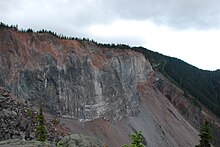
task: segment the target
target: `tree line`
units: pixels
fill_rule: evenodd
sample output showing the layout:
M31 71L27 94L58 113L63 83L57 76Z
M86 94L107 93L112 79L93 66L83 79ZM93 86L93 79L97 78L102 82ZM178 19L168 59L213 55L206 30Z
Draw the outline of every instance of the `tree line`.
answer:
M69 37L62 34L57 34L56 32L49 30L42 29L38 31L34 31L33 29L29 28L25 30L26 29L21 29L20 31L17 24L15 25L9 25L2 22L0 22L0 29L3 28L14 29L12 30L19 31L25 33L44 33L49 34L57 38L67 40L75 40L85 42L91 42L99 46L107 48L111 48L126 49L130 49L130 46L129 45L121 44L117 44L113 43L109 44L103 43L97 43L99 42L92 40L94 39L84 38L86 37L81 38L75 37Z

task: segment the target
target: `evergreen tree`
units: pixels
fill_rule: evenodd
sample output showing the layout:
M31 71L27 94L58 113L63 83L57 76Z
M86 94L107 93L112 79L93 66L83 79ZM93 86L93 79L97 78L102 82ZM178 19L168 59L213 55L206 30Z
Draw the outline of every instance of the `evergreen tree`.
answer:
M40 141L46 141L47 135L46 129L45 128L44 119L43 110L43 106L42 102L41 102L39 110L40 111L38 116L37 117L38 124L37 129L37 140Z
M25 31L28 33L33 33L33 30L30 28L29 28Z
M143 147L145 146L141 143L142 141L142 132L141 131L134 134L131 134L132 144L131 142L130 146L128 145L124 145L121 147Z
M200 136L199 134L200 138L200 142L199 140L200 144L198 145L195 146L197 147L211 147L210 143L213 139L213 138L211 134L210 127L208 121L205 121L205 122L202 126L200 130Z

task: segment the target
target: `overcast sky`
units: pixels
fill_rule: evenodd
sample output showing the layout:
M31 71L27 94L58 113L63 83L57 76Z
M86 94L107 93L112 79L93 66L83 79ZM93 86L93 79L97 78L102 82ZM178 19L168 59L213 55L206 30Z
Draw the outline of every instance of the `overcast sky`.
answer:
M124 43L133 46L142 46L155 51L171 56L179 58L201 69L212 70L220 69L220 59L219 55L220 43L220 0L0 0L0 21L9 24L18 24L19 28L27 29L28 28L33 28L34 30L47 29L69 36L90 38L102 43Z

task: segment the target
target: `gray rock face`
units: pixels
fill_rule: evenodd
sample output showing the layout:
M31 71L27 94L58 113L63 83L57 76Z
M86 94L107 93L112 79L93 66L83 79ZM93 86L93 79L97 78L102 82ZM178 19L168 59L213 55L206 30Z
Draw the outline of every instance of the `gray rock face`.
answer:
M138 112L139 96L136 88L137 83L145 81L152 70L150 63L145 58L142 54L130 50L108 49L103 49L98 46L87 42L71 41L64 43L62 41L52 37L47 38L43 35L36 34L33 36L22 36L28 40L24 40L12 33L8 33L9 38L5 37L4 39L12 45L6 49L12 52L0 53L0 63L2 63L0 67L0 84L9 89L15 96L29 100L34 104L37 105L42 98L46 107L49 112L59 116L76 119L80 121L84 121L93 120L100 117L103 117L108 120L116 121L128 116L134 115ZM4 41L2 41L2 46L4 46ZM5 58L7 55L7 63Z

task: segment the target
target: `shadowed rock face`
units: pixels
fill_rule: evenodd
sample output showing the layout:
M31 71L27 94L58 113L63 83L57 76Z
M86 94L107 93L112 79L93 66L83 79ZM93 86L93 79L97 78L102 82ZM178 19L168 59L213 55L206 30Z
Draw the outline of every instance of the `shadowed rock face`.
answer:
M82 121L92 120L96 118L103 117L106 119L115 121L127 116L135 115L138 111L139 101L139 96L136 88L138 83L146 81L149 74L152 70L150 63L146 60L144 56L130 50L125 50L101 48L89 42L83 42L67 40L59 40L51 35L45 34L22 33L11 30L1 29L0 32L1 39L0 50L0 85L8 88L12 93L18 97L30 100L33 104L37 105L41 98L43 100L48 112L64 117L76 119Z

